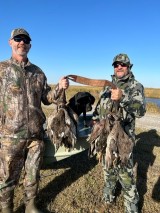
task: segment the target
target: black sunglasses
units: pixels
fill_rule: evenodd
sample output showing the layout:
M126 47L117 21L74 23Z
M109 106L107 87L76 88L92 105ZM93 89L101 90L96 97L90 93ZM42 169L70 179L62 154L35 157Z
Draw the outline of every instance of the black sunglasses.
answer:
M115 67L113 68L117 68L120 64L121 67L127 67L127 65L122 62L118 62L113 65Z
M30 39L26 37L15 37L12 39L16 42L21 42L22 41L26 44L30 44Z

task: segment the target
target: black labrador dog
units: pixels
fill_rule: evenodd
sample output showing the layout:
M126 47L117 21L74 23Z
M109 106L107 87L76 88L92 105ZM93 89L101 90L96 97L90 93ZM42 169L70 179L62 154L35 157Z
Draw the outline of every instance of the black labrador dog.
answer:
M93 96L88 92L80 92L76 93L71 99L70 98L67 105L76 113L78 117L83 113L84 125L85 126L87 126L86 117L86 112L88 112L92 110L92 105L94 104L95 100L94 96Z

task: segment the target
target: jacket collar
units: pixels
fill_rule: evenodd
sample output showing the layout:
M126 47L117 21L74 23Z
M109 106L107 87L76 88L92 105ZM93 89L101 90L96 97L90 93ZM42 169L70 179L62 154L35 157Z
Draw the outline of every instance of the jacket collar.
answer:
M10 60L10 62L17 65L18 66L25 67L31 65L31 64L28 58L27 57L27 61L25 62L20 62L11 57Z

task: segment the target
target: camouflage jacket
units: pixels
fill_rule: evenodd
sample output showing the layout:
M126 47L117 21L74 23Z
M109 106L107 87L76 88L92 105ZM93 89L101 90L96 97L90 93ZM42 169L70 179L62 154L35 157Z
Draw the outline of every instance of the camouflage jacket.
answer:
M146 111L146 104L144 94L144 89L142 85L136 80L135 80L134 76L131 71L129 74L123 78L121 79L117 79L113 74L112 79L112 81L116 86L122 90L123 94L123 95L119 103L119 106L122 110L122 114L123 126L125 131L128 135L134 139L135 137L135 118L138 118L143 117ZM111 99L110 98L111 96L110 87L106 87L102 90L100 94L100 98L98 102L94 112L93 113L93 120L95 120L105 118L105 115L110 112L114 110L113 103Z
M51 87L47 84L47 80L45 75L41 69L28 61L26 64L18 62L11 58L11 59L1 62L0 63L0 137L12 137L19 138L42 137L43 129L43 125L46 119L41 107L41 102L46 105L51 104L58 97L59 91L58 86L55 90L51 90Z

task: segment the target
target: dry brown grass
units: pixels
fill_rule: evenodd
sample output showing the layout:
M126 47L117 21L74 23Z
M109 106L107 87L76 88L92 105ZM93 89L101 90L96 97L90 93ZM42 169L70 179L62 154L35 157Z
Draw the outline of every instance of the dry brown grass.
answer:
M160 89L159 88L155 89L157 88L145 88L145 96L148 98L160 98Z
M159 107L154 103L149 103L151 102L147 103L147 112L152 113L160 114L160 107Z

